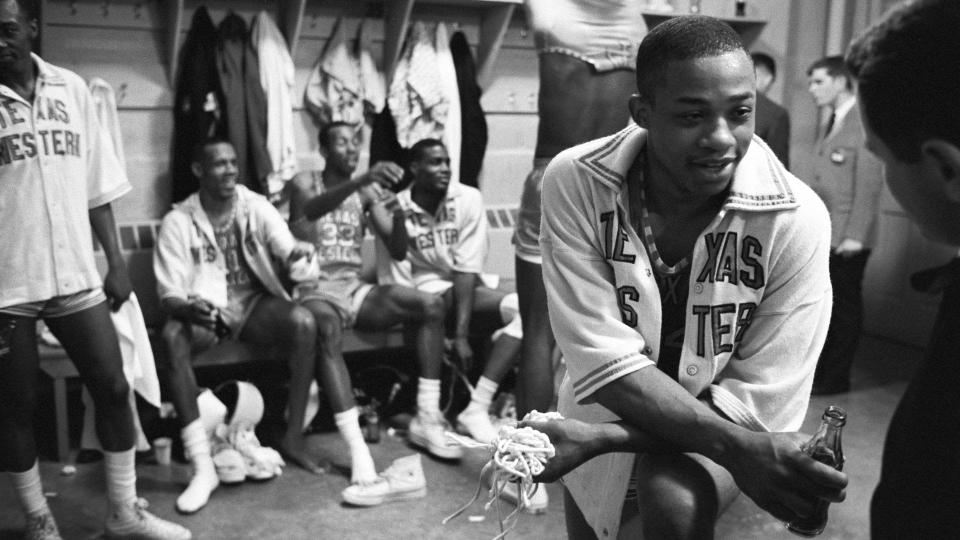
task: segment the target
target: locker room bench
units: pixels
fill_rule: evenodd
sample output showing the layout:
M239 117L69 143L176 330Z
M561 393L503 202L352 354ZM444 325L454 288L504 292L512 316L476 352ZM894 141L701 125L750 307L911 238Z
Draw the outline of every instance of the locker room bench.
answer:
M64 462L69 459L69 414L67 402L67 380L78 376L76 369L63 349L40 344L39 348L40 358L40 369L51 378L53 386L55 413L55 435L58 461ZM263 352L236 342L227 342L195 356L194 361L195 367L206 367L221 366L253 362L262 356ZM347 353L388 348L399 348L405 344L401 328L386 332L361 332L347 329L344 334L344 352Z
M164 320L156 293L156 284L152 268L152 241L157 223L135 227L119 227L119 237L124 248L128 270L148 328L159 328ZM52 380L55 412L55 434L58 461L63 462L69 460L69 433L67 393L67 380L79 376L77 371L62 348L46 346L42 342L39 346L40 368ZM195 367L210 367L232 365L251 362L271 353L228 341L194 357ZM389 331L381 332L361 332L353 330L345 330L343 338L343 352L348 353L398 347L404 346L403 329L399 326ZM106 269L106 264L99 250L96 258L102 272ZM372 255L372 244L364 246L365 256ZM368 265L366 276L373 277L372 266Z

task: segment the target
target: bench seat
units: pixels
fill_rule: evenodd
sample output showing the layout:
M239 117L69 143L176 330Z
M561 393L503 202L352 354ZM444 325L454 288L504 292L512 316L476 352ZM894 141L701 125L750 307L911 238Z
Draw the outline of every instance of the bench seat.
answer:
M58 462L66 462L69 458L69 424L66 380L80 376L74 365L62 348L39 344L40 368L52 380L54 397L56 427L55 432ZM209 367L233 365L256 361L268 352L233 341L228 341L197 355L193 360L194 367ZM352 330L346 330L343 335L343 352L348 353L389 348L398 348L404 345L403 327L397 327L388 331L380 332L363 332Z

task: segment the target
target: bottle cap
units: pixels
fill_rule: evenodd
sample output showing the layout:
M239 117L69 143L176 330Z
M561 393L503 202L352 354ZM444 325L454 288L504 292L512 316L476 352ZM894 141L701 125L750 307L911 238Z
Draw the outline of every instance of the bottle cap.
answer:
M838 406L831 405L826 408L822 416L822 420L830 420L841 425L845 424L847 414L845 410Z

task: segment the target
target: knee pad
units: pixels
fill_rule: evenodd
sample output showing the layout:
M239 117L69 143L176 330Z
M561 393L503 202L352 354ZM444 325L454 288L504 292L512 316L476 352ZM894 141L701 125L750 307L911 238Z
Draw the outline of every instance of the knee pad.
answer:
M506 325L493 333L491 339L496 341L501 335L505 335L520 339L523 337L522 322L519 311L518 297L517 293L512 293L503 297L499 306L501 319Z

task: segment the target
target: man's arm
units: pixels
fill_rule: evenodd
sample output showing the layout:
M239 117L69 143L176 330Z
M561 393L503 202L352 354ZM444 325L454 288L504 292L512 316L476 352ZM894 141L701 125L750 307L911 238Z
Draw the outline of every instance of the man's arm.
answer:
M108 269L103 285L111 310L117 311L130 295L132 291L132 286L117 238L115 222L110 202L91 208L88 212L89 218L94 234L101 244L108 263Z
M358 190L375 183L389 189L401 181L403 177L403 169L391 162L378 162L366 172L310 198L304 194L309 192L304 189L302 181L295 184L301 188L293 192L300 197L297 203L297 216L294 215L293 200L291 200L291 222L302 216L309 220L315 220L339 207L345 199ZM305 175L307 179L311 175Z
M170 297L164 298L161 304L165 311L173 318L189 323L204 327L212 331L216 329L216 318L217 310L210 302L198 296L191 296L187 298L175 297Z
M554 482L594 457L610 452L640 453L677 452L675 447L635 427L623 422L588 423L570 418L541 421L521 421L517 427L529 427L546 434L554 448L556 454L548 460L542 473L533 478L539 482Z
M395 194L388 190L371 186L363 191L365 199L365 206L370 224L376 235L382 239L392 259L398 261L406 259L407 247L409 239L406 228L404 211Z
M454 342L454 350L466 367L472 364L473 354L468 342L469 330L474 301L475 288L484 263L488 239L483 201L479 191L473 188L463 187L458 205L457 220L458 237L456 245L451 249L452 261L456 324Z
M465 369L469 369L473 361L473 351L469 344L469 331L474 301L474 297L477 280L477 274L472 273L454 272L453 279L453 289L455 309L455 329L453 341L454 352Z

